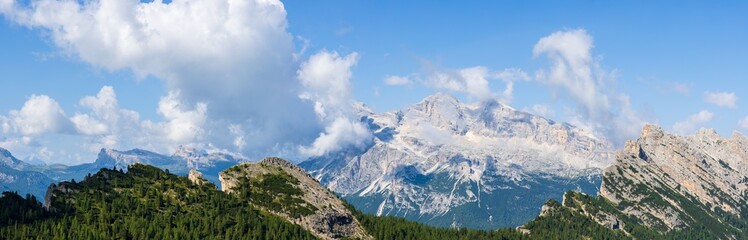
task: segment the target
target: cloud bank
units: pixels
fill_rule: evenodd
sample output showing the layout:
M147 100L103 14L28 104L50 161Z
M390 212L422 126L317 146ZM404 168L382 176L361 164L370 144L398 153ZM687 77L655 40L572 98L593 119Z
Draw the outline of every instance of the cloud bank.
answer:
M79 105L91 112L77 113L68 118L55 101L46 96L33 96L22 109L2 118L4 132L13 132L18 139L48 133L80 135L88 137L91 150L100 147L127 148L141 147L168 153L181 144L238 151L249 157L261 157L272 154L292 158L299 158L298 146L314 143L316 147L356 141L350 139L365 135L351 122L353 131L337 130L342 124L334 118L314 118L320 114L318 107L327 108L321 112L344 119L345 114L329 113L333 108L344 108L337 100L350 101L349 86L336 85L348 82L350 72L309 67L299 71L300 77L295 74L299 68L300 53L295 53L294 38L287 30L286 12L282 3L276 0L255 0L243 1L221 0L212 1L198 0L140 2L136 0L95 0L73 1L35 0L24 2L5 0L0 2L0 13L18 24L43 31L64 54L98 68L110 71L129 71L139 78L151 76L166 82L167 90L156 110L163 119L157 122L139 120L138 113L118 107L114 89L105 86L97 95L83 98ZM324 53L313 57L306 64L312 64L327 55L350 65L358 61L355 53L339 60L337 54ZM321 132L334 139L317 144ZM301 91L308 94L306 99L298 98ZM306 81L328 79L331 83ZM342 136L349 133L358 135Z

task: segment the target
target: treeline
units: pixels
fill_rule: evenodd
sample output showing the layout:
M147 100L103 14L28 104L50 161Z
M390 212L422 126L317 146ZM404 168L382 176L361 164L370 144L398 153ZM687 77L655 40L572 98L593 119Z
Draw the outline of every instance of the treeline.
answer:
M13 193L4 193L0 201L4 205L0 210L4 225L0 229L0 235L4 239L315 239L312 235L299 226L255 209L248 202L219 191L212 185L195 186L185 178L164 172L157 168L143 165L132 165L125 174L121 171L104 169L78 183L66 183L65 188L72 189L71 193L55 192L59 196L51 203L56 212L44 211L33 196L23 198Z
M425 239L465 240L472 239L557 239L561 240L574 239L631 239L619 231L614 231L601 226L590 219L561 208L560 203L550 199L549 204L555 204L559 211L547 216L539 217L522 227L526 232L508 228L495 230L484 230L445 228L435 227L395 217L379 217L363 213L354 209L349 203L348 207L355 213L356 217L371 235L378 239L404 239L408 240Z

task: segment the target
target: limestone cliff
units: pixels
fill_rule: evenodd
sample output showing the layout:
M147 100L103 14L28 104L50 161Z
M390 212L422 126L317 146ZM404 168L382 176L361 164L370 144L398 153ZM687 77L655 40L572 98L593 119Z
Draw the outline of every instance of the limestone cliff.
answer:
M729 138L720 137L714 130L703 129L693 136L682 136L665 133L658 126L649 125L644 128L639 140L627 142L623 150L618 151L615 164L605 170L600 195L616 203L623 212L641 219L646 226L663 231L678 230L690 227L705 217L720 219L728 215L739 216L745 206L748 184L748 141L745 136L738 133Z

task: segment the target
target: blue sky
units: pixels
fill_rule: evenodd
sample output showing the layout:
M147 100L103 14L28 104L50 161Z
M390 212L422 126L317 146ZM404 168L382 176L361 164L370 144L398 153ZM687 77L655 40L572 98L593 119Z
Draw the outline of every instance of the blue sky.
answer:
M194 11L185 3L208 4L190 0L163 5L151 4L151 12L138 15L125 9L138 9L138 2L114 4L117 9L96 9L90 1L82 1L89 11L123 17L118 22L96 17L83 22L70 18L54 20L64 10L47 11L33 4L0 1L0 12L4 16L0 24L0 124L4 124L0 145L23 157L35 157L48 162L74 163L92 161L99 147L126 149L137 147L167 153L180 144L239 152L249 157L275 153L297 159L354 144L367 137L352 120L348 101L361 101L377 111L390 111L406 107L437 91L451 92L466 102L485 100L472 90L450 87L435 80L437 75L451 76L456 83L466 79L461 73L467 69L485 69L489 76L510 68L526 74L526 79L514 80L487 77L487 92L517 109L534 112L553 119L585 125L611 138L630 137L632 131L620 131L620 126L637 128L644 122L659 123L664 129L688 135L702 127L714 128L724 136L736 131L748 132L748 69L745 58L748 54L748 3L743 1L707 2L660 1L656 2L548 1L530 4L520 1L457 2L413 1L285 1L281 4L242 6L236 20L258 35L244 35L219 24L193 29L195 21L222 23L221 11L211 12L202 19L181 18L172 22L181 10ZM594 96L587 98L567 85L569 75L553 77L555 63L568 64L575 60L564 57L564 39L589 40L589 69L606 77L592 76ZM153 29L161 35L129 35L110 30L127 25L127 14L148 18L152 22L164 22ZM90 23L109 30L90 30L90 38L71 35L71 29ZM285 121L271 125L278 119L287 119L290 114L277 109L290 109L312 123ZM177 31L183 29L213 33L204 39ZM410 81L405 85L389 85L384 79L394 76ZM18 123L30 117L45 117L34 126ZM236 49L197 47L201 44L236 45ZM115 108L96 108L108 98L116 99ZM262 101L277 94L279 99L306 96L303 100ZM514 85L510 99L502 95L509 81ZM130 44L153 44L146 48L131 51ZM595 100L610 99L609 106L594 106ZM28 117L19 111L29 102L40 103L29 105ZM293 131L284 131L282 124L301 126ZM315 104L327 107L323 114L310 106ZM546 37L550 48L536 49ZM142 36L107 41L112 36ZM227 38L210 38L227 30ZM125 121L133 111L139 118ZM85 104L83 97L99 96ZM48 10L64 5L47 4ZM315 66L331 72L313 71ZM311 74L300 77L303 68ZM629 99L629 105L619 99L623 96ZM622 125L603 126L608 121ZM51 101L60 107L48 106Z

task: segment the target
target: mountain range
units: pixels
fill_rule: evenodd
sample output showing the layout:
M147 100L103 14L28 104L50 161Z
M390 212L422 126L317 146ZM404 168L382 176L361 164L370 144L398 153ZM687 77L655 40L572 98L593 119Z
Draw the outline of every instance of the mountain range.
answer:
M121 151L110 149L102 149L94 162L71 166L57 164L53 165L34 165L26 163L18 159L5 149L0 148L0 190L7 191L16 191L22 195L29 194L35 195L38 199L42 199L49 185L56 182L74 179L79 181L89 174L95 173L103 168L111 168L126 169L130 165L137 163L152 165L167 170L176 174L187 175L190 169L195 169L201 171L206 179L219 186L218 172L247 160L235 154L218 152L210 153L192 148L180 146L173 155L168 156L141 149L134 149L126 151Z
M341 195L359 209L372 214L397 216L438 226L455 226L486 229L518 226L534 218L541 205L549 198L560 198L567 190L576 190L595 195L600 185L602 170L613 161L613 149L609 142L583 129L520 111L494 100L465 105L451 95L437 93L410 107L395 112L375 113L362 104L357 106L359 118L369 126L374 135L373 141L365 149L351 148L310 159L299 164L324 185Z
M655 125L646 125L637 140L628 141L615 155L614 162L604 169L598 196L573 190L563 193L560 202L553 198L540 205L535 217L516 228L493 229L489 231L441 228L436 228L395 217L368 215L345 203L304 170L290 162L277 158L268 158L257 163L241 163L219 172L222 192L193 168L187 176L178 176L161 169L137 163L128 166L127 171L104 168L80 181L63 181L48 188L44 207L32 197L24 199L12 193L4 192L0 200L4 207L0 211L0 234L11 239L37 238L43 236L110 238L195 238L330 239L467 239L748 239L748 182L748 169L744 166L748 159L748 138L738 132L729 138L721 137L712 130L702 130L690 137L667 133Z
M231 153L211 153L181 146L171 157L139 149L124 151L102 149L95 162L74 166L27 164L0 148L0 190L35 195L25 200L12 193L4 193L0 199L7 207L0 213L8 223L23 224L46 218L44 224L66 224L83 219L82 226L94 226L90 219L106 217L99 224L114 221L111 215L91 215L84 210L94 205L117 214L127 214L107 204L117 200L136 205L140 202L159 201L156 207L146 203L135 210L160 209L153 221L164 218L159 214L166 212L184 213L187 220L207 214L218 219L228 219L221 224L238 224L235 214L258 214L260 223L293 230L287 237L334 239L349 237L363 239L426 239L430 236L451 236L444 239L459 239L469 235L476 239L580 239L744 239L748 236L748 138L737 132L730 137L722 137L713 130L703 129L691 136L671 134L654 125L645 125L638 139L629 141L615 153L607 141L579 128L513 109L496 101L464 105L449 95L437 94L401 111L378 114L361 105L357 106L359 117L374 132L374 139L364 148L351 148L309 159L297 165L279 158L269 158L254 164ZM25 238L35 230L19 233L0 224L0 231ZM421 224L489 230L451 230ZM36 199L45 199L46 207L36 206ZM223 236L243 236L212 229ZM97 231L111 231L104 225L95 225ZM124 234L137 234L129 230L118 229ZM168 229L154 234L173 234Z

